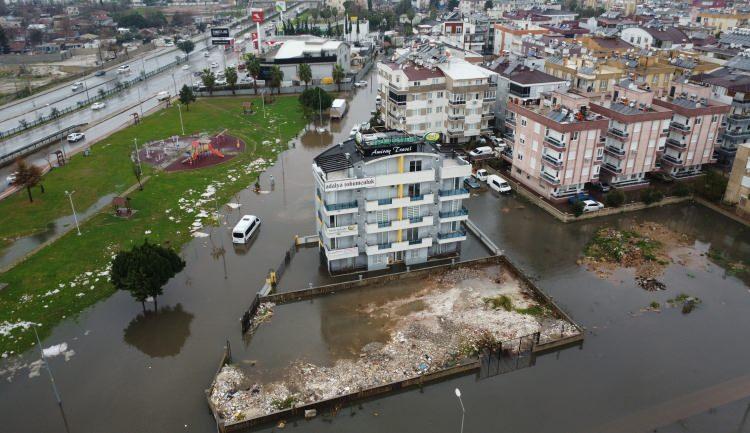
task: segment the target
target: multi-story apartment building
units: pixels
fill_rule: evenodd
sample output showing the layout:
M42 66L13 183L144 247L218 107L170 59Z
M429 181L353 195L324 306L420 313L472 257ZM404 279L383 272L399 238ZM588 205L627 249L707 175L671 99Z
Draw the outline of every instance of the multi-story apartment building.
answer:
M444 137L444 142L454 144L466 142L492 129L493 107L496 97L495 88L491 86L490 78L494 73L484 68L461 59L443 57L436 61L432 59L408 59L398 63L378 63L379 95L382 101L380 109L382 118L387 128L402 130L412 134L422 135L428 132L441 132Z
M622 78L624 73L622 69L609 65L604 62L598 61L588 56L574 57L562 57L554 56L546 58L545 67L545 72L570 82L570 88L583 95L594 98L603 96L611 93L615 84Z
M711 87L687 83L675 83L671 88L668 95L662 99L655 99L654 104L664 107L672 111L673 115L669 127L669 135L666 141L666 147L661 159L663 171L674 177L684 177L699 174L703 164L716 162L714 152L717 141L723 131L724 116L730 111L730 106L715 100L711 99Z
M317 229L320 241L321 258L325 261L330 272L340 272L356 269L383 269L398 262L410 265L425 262L431 258L458 254L467 234L461 223L468 218L468 212L462 205L462 200L469 197L469 192L463 186L464 179L471 174L471 165L464 160L439 151L428 139L434 140L436 134L428 134L424 139L394 131L360 134L317 155L312 166L315 182Z
M654 104L654 91L638 88L631 80L624 80L614 87L611 100L591 104L591 110L609 119L605 142L605 150L600 179L620 188L640 186L648 184L647 173L655 170L659 161L658 153L664 151L670 121L672 114L671 110Z
M523 22L520 24L515 24L511 23L494 25L493 50L493 54L498 55L509 54L521 55L523 48L523 37L529 35L542 35L552 33L547 29L530 22Z
M736 155L733 163L728 182L726 191L723 198L725 202L736 206L737 212L743 215L750 215L750 144L742 143L737 146Z
M598 181L601 163L604 155L604 134L607 129L609 121L589 109L590 98L576 94L554 91L539 105L522 105L514 103L508 103L508 111L514 113L515 123L514 146L512 156L512 176L519 181L545 198L552 200L559 200L582 191L587 183Z

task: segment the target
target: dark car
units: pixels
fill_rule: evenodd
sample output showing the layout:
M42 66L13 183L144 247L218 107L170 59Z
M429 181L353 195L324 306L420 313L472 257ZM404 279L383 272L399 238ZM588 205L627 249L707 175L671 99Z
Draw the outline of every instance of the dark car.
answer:
M600 182L593 185L595 188L604 193L610 191L611 187L609 183L605 182Z
M464 180L464 184L470 189L479 189L481 186L478 181L474 178L472 177L468 177Z
M569 204L573 204L578 201L591 200L592 198L588 193L582 192L581 192L568 198L568 202Z
M94 75L98 77L100 76L104 76L106 73L107 72L103 70L99 70L97 71L96 71Z

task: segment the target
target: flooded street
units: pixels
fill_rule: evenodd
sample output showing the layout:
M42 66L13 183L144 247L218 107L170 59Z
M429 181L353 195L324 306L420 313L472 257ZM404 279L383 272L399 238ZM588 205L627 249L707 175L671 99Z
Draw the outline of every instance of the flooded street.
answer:
M747 404L719 405L720 398L705 397L705 410L696 414L680 398L750 375L747 331L750 327L750 295L747 284L709 261L703 266L668 265L662 278L668 290L649 293L638 287L627 270L615 279L601 279L576 263L587 240L605 224L628 225L633 219L655 221L695 238L700 250L712 246L735 260L750 261L750 233L742 226L700 206L678 205L638 213L564 225L525 201L484 192L466 201L472 219L522 269L588 331L582 349L571 349L539 357L534 367L480 381L468 376L342 409L338 416L288 423L285 430L305 432L459 431L461 412L452 389L461 388L466 409L466 431L549 432L636 432L644 429L642 420L655 419L666 425L691 416L717 433L736 431ZM345 353L362 341L382 338L375 329L365 336L336 332L337 316L357 295L309 305L288 305L270 320L287 321L306 333L264 332L255 336L251 345L241 337L239 319L270 269L277 267L295 236L315 233L311 159L328 146L344 139L355 124L369 119L376 93L372 85L358 91L344 120L331 126L332 133L317 134L311 126L261 179L263 195L244 190L237 198L242 207L227 211L220 227L182 247L187 268L169 283L159 301L160 313L144 315L128 293L118 293L57 327L43 343L45 347L65 342L74 355L49 359L63 403L61 412L44 371L30 379L27 365L39 359L38 351L0 363L0 417L7 432L215 432L203 393L217 369L222 349L228 339L240 359L262 359L269 363L296 355L323 362ZM293 266L282 278L283 288L296 289L331 281L320 269L314 249L295 256ZM251 245L238 249L232 246L229 231L243 214L257 214L264 223ZM702 298L702 303L692 314L684 315L677 309L639 313L652 301L664 302L682 292ZM466 246L467 256L476 255L482 248ZM715 404L720 410L702 415ZM252 354L255 347L263 347L263 353ZM271 192L269 174L276 179Z

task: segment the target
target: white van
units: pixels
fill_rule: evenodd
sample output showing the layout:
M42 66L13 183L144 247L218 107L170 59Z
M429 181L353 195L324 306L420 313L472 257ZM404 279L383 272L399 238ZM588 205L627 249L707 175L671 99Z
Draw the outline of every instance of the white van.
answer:
M504 179L497 175L489 175L487 179L487 185L492 189L500 193L506 194L512 191L510 184Z
M260 225L261 222L259 218L253 215L244 215L232 230L232 243L243 244L247 242Z

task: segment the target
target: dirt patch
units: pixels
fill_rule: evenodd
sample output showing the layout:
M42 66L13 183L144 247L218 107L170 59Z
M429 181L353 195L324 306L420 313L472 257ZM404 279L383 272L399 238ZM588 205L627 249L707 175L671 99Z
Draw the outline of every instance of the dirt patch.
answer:
M228 365L221 370L210 398L222 416L229 421L238 421L271 413L289 407L315 402L444 369L478 353L482 347L540 332L540 341L545 342L579 332L569 323L553 316L551 312L535 301L530 291L505 268L498 266L463 268L432 275L422 280L415 291L385 302L372 302L356 307L363 321L383 324L389 337L385 342L369 342L361 346L357 357L339 359L328 367L293 359L284 371L283 379L269 383L254 383L240 367ZM497 307L486 299L502 298L510 308ZM402 280L387 284L405 284Z
M651 222L637 223L626 229L618 229L606 227L599 229L584 250L584 257L578 262L602 278L607 278L618 268L634 268L636 281L642 288L651 291L664 289L664 285L656 279L673 260L669 252L678 248L682 249L681 256L685 254L684 249L691 244L691 240L687 235L675 232L660 224Z

